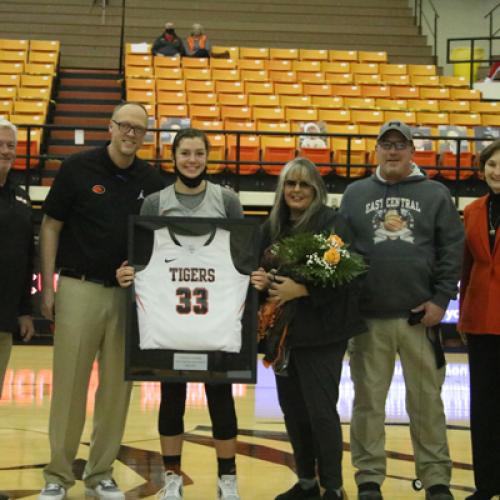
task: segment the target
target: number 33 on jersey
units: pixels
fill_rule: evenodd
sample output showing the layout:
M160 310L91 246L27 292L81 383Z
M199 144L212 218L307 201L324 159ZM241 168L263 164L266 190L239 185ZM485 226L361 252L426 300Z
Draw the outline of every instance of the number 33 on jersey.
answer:
M219 228L209 235L189 236L172 235L169 227L155 230L152 256L146 267L136 273L135 287L141 349L202 350L217 350L229 352L239 352L241 348L241 323L250 276L242 274L235 268L230 251L230 232Z

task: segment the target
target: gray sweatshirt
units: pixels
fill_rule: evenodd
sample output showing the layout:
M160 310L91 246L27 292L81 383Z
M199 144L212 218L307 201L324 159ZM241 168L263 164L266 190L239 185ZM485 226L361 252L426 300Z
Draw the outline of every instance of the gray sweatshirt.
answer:
M392 184L385 182L378 173L368 178L353 183L345 190L340 209L341 213L347 218L353 234L353 249L365 256L370 266L361 298L361 310L366 317L407 317L411 309L428 300L443 308L447 307L449 300L456 296L462 257L464 234L462 223L447 188L442 184L431 180L414 165L413 172L400 182Z

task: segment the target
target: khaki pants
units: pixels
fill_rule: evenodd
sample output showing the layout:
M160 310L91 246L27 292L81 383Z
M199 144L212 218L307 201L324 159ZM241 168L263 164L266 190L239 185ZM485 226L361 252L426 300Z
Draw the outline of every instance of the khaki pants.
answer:
M445 417L441 394L441 389L445 375L445 367L437 369L433 348L423 325L410 326L404 318L392 319L372 319L367 321L369 331L352 339L350 345L350 367L355 390L355 395L351 425L351 442L352 462L357 471L355 475L356 483L372 482L383 483L386 472L385 437L385 404L394 369L396 354L399 354L406 388L406 408L410 421L410 430L416 465L416 474L426 489L436 484L449 485L451 473L451 462L448 449Z
M12 347L12 334L8 332L0 332L0 397L1 399L4 379L8 364Z
M91 488L103 479L110 478L112 474L112 464L118 453L124 429L130 394L131 384L124 381L125 344L126 291L117 287L108 287L61 276L55 306L56 320L55 327L53 365L53 388L49 426L51 460L44 470L45 480L69 488L75 481L72 469L72 463L77 453L85 421L88 385L93 362L97 358L99 369L99 383L95 398L93 428L91 439L89 457L84 473L84 482Z

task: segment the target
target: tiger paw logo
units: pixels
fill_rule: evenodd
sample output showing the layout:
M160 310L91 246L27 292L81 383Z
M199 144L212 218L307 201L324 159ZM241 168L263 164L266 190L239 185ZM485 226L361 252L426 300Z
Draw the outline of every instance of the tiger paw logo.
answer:
M101 195L105 193L106 192L106 188L102 185L98 184L92 187L92 192L96 194Z

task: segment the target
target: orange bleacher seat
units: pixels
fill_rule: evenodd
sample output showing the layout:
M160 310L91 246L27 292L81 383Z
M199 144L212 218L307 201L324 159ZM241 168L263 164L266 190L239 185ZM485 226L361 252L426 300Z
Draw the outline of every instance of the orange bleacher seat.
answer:
M46 88L50 93L52 89L53 78L52 76L42 75L29 75L23 74L20 79L20 83L22 87Z
M187 101L189 104L200 105L217 105L218 103L217 94L210 92L188 92L187 97Z
M237 67L240 71L245 70L249 70L260 71L265 70L265 60L263 59L240 59L237 63Z
M184 70L182 68L172 67L155 67L155 73L156 79L163 79L180 80L186 78L184 74Z
M374 98L360 97L346 97L344 100L344 104L346 108L353 109L376 109L377 107L376 102Z
M239 59L269 59L269 48L242 47L240 47L239 52Z
M217 101L219 105L228 106L247 106L249 103L249 96L246 94L231 94L221 93L217 95Z
M321 71L328 73L335 73L342 74L351 73L351 63L347 62L337 61L325 61L321 63Z
M341 97L316 96L312 96L312 104L319 109L340 109L344 108L345 104L345 98Z
M332 85L348 85L353 84L354 80L352 73L343 73L345 74L335 73L325 72L325 82Z
M361 86L349 85L332 85L332 96L341 96L346 97L350 96L355 97L355 96L362 97L362 91Z
M235 135L229 135L227 140L228 148L228 160L236 161L238 157L239 161L259 162L260 158L260 139L258 135L241 135L239 141L239 149L237 146L237 139ZM229 170L234 173L238 172L242 175L250 175L255 173L260 169L260 165L258 163L252 164L239 164L239 170L236 163L227 165ZM238 156L238 150L239 152L239 159Z
M17 98L21 100L49 100L51 96L50 90L46 88L28 87L19 87L17 94Z
M284 94L279 96L279 100L280 106L285 107L295 107L299 108L310 107L312 104L312 100L310 96L304 96L288 95Z
M212 80L212 71L208 68L183 68L183 75L186 80Z
M363 177L367 171L365 166L367 153L366 142L364 139L351 138L350 145L350 156L349 154L348 137L334 137L331 138L330 143L333 154L333 159L336 164L340 164L342 166L335 166L334 170L336 174L342 177L347 177L348 175L352 178ZM350 168L347 167L347 162L350 157ZM364 165L362 166L353 166L355 165Z
M379 65L376 63L354 62L352 63L351 64L351 72L356 74L379 74Z
M188 108L186 104L158 104L157 108L157 115L160 119L164 117L168 118L173 117L188 117Z
M216 45L211 48L212 54L216 54L217 55L225 53L229 53L229 57L234 60L238 60L240 56L240 49L239 47L231 46L222 46Z
M27 61L28 55L28 51L16 51L4 50L0 50L0 62L13 63L19 63L23 64Z
M154 106L156 103L156 94L154 90L127 89L127 101L137 102L145 104L150 104Z
M0 100L12 100L16 99L18 90L17 87L0 87Z
M375 106L382 110L401 110L403 111L408 109L407 104L407 99L395 99L377 98L375 101Z
M181 67L186 68L208 68L209 66L209 59L207 58L185 57L181 59Z
M219 92L217 83L211 80L185 80L185 88L187 92ZM224 81L220 84L225 83Z
M455 100L481 100L481 93L479 90L466 88L450 88L450 99Z
M368 155L369 163L373 164L376 163L375 153L376 141L380 128L380 124L359 123L359 133L365 135L376 136L374 137L364 137L366 148Z
M415 87L399 86L390 86L390 94L393 99L416 99L420 98L420 92L419 88Z
M23 158L22 156L27 156L29 150L30 155L38 156L40 152L41 134L41 129L30 129L29 140L28 139L28 133L27 129L18 128L18 134L16 152L16 159L13 168L17 170L25 170L27 165L27 158ZM39 158L30 158L29 165L31 169L39 164ZM17 123L19 126L20 122ZM14 121L10 120L14 123Z
M154 78L154 71L153 67L149 66L127 66L125 69L125 74L126 78L141 78L150 79ZM176 77L179 78L179 76Z
M332 61L358 61L358 55L357 51L349 50L329 50L329 60Z
M269 71L292 71L292 61L288 59L272 59L268 60L265 60L264 63L265 69Z
M353 74L354 78L353 80L354 84L359 85L381 85L383 81L381 75L377 74L368 75L362 74Z
M298 49L290 48L270 48L269 53L269 59L299 59L299 53Z
M295 71L276 71L270 70L269 73L269 80L273 82L280 82L293 83L297 82L297 75Z
M276 132L287 133L291 132L291 127L289 122L269 122L263 121L257 123L256 130L260 132Z
M258 82L246 81L244 85L244 90L246 94L251 94L274 95L274 84L270 82Z
M155 87L156 87L154 79L127 78L125 84L127 93L132 90L139 90L146 91L155 92Z
M449 125L449 117L448 113L434 112L417 112L416 116L416 120L419 125Z
M137 152L137 156L142 159L147 160L154 160L157 155L157 134L149 130L148 130L144 137L143 143L140 148ZM156 121L155 117L148 117L147 129L152 129L157 128Z
M275 122L281 121L285 120L285 109L281 107L274 107L276 108L268 107L263 107L255 106L252 110L252 119L258 122L265 120Z
M473 156L471 152L460 152L460 167L458 171L458 180L465 180L473 176L473 171L469 168L473 166ZM440 165L444 167L456 167L457 155L450 152L443 152L440 157ZM448 170L440 169L440 175L449 180L457 180L457 170Z
M239 94L243 92L245 87L242 82L236 81L216 81L215 84L215 91L218 93L234 93Z
M323 49L299 49L299 58L302 60L325 61L328 60L328 51Z
M157 79L156 82L156 91L181 92L185 92L185 80L165 80ZM140 79L138 79L131 79L136 81ZM145 81L150 81L148 80L142 80Z
M383 63L379 65L379 71L381 75L407 75L408 73L408 69L406 64L391 64Z
M191 127L196 128L206 131L222 131L224 128L224 123L220 120L205 120L198 118L192 118L191 121Z
M12 112L14 101L12 100L0 100L0 115L4 117L4 118ZM8 116L7 117L8 120Z
M330 158L331 154L330 147L325 148L299 148L299 156L307 158L311 161L316 164L318 172L323 176L328 175L333 171L331 167L326 165L318 165L324 163L330 163Z
M416 75L410 75L410 79L411 85L418 86L427 86L431 87L432 86L439 87L440 83L439 82L439 78L438 76Z
M150 43L128 43L128 41L125 45L125 53L128 54L150 54L152 49L152 44Z
M225 148L226 142L224 134L207 134L210 142L210 149L208 157L207 174L218 174L224 171L225 167L224 163L217 163L225 159Z
M297 81L301 82L304 84L309 84L313 83L320 84L325 83L325 77L324 73L320 72L308 72L298 71L297 74Z
M248 81L253 82L267 82L269 78L267 70L240 70L240 75L241 81L246 82Z
M223 123L224 123L224 130L228 130L230 131L234 130L249 131L257 131L256 122L249 120L242 120L230 118L226 118Z
M28 40L24 39L0 39L0 50L23 51L28 50L29 44Z
M18 125L42 125L45 120L45 116L41 114L16 114L12 113L10 116L10 120L13 124Z
M307 60L306 61L302 60L293 60L291 69L298 72L311 72L316 73L322 71L321 67L321 63L319 61Z
M481 116L481 124L484 126L489 126L500 127L500 114L489 114L483 113Z
M184 92L175 92L165 91L159 90L161 91L157 91L156 100L158 104L187 104L187 94Z
M261 136L262 158L264 162L277 162L278 165L263 164L263 169L267 174L274 175L279 175L284 165L295 157L295 142L293 137L289 136Z
M30 51L45 52L60 52L60 41L54 40L31 40L29 44Z
M19 75L15 74L13 75L0 75L0 87L6 87L17 88L20 86L21 80L22 75Z
M19 62L15 63L4 62L0 62L0 74L15 74L19 75L23 73L24 71L24 64Z
M350 111L351 115L351 120L355 123L362 124L360 123L371 124L382 124L384 121L384 112L377 110L359 110L355 109Z
M55 76L55 67L53 64L31 63L26 63L24 69L24 74L35 75L42 75Z
M441 100L438 101L439 105L439 111L446 112L468 112L471 110L470 105L470 101L457 101Z
M402 121L410 125L416 124L416 113L411 111L404 111L390 110L384 112L384 121Z
M389 86L379 85L361 85L361 95L365 97L382 98L387 98L391 97L391 89Z
M134 66L140 66L153 67L153 56L149 54L148 55L142 54L126 54L125 59L125 67Z
M153 56L153 65L155 69L160 68L181 68L181 60L180 56Z
M330 96L332 91L331 84L330 84L303 83L303 91L304 95L311 96Z
M351 123L351 115L349 110L341 109L319 109L318 116L319 120L323 121L327 123Z
M480 101L474 100L472 101L468 101L470 106L470 111L477 113L482 113L493 114L500 113L500 102L494 101Z
M156 106L149 104L145 104L143 103L144 108L145 108L147 113L149 117L155 117L156 115Z
M431 150L429 151L415 151L413 155L413 159L416 164L420 167L428 167L424 169L430 179L434 177L440 172L436 168L438 163L436 150Z
M314 122L318 120L318 110L314 108L304 109L291 107L287 107L285 110L285 119L291 123L296 122Z
M386 63L388 59L387 52L383 51L367 51L359 50L358 53L358 60L361 62L367 62Z
M213 68L212 71L212 76L213 80L218 81L240 81L240 74L239 70L235 69L217 69Z
M473 113L449 113L449 121L450 125L474 126L481 125L481 115Z
M248 106L221 106L220 110L221 114L221 119L225 120L228 119L234 119L242 121L251 120L252 118L252 109Z
M450 93L449 89L445 88L435 87L434 88L428 87L420 87L420 99L426 99L439 100L443 99L447 100L450 99Z
M191 118L195 118L207 120L220 120L220 110L219 106L215 105L199 105L189 104L189 115Z
M441 75L439 78L440 85L448 87L468 87L469 83L468 79L462 76L457 76Z
M439 112L440 110L439 101L431 99L409 99L407 102L407 107L408 111L422 111Z
M248 94L248 104L251 106L266 107L270 107L274 108L280 106L280 101L279 96L262 94Z
M436 66L434 65L409 64L407 68L408 68L408 73L409 75L432 76L436 75Z
M385 74L387 75L382 75L382 80L384 84L394 86L400 85L403 86L410 86L410 79L409 75L389 75Z
M274 93L277 95L303 95L303 87L301 83L276 82L274 85Z

